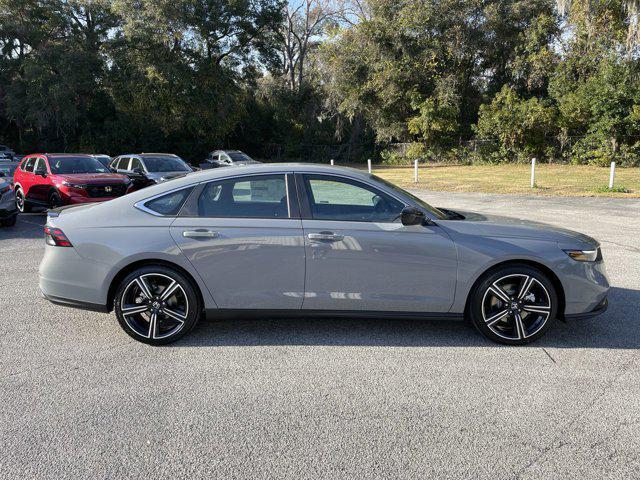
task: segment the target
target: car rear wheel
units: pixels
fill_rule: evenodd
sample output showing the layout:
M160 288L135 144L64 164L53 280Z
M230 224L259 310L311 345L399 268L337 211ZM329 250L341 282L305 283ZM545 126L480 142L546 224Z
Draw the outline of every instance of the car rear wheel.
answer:
M558 303L556 290L546 275L539 270L526 265L514 265L501 268L486 276L475 289L470 300L469 311L473 323L478 330L490 339L496 342L513 345L519 345L529 343L541 337L551 326L556 316Z
M127 275L119 285L114 298L114 309L120 324L127 334L139 341L154 345L168 344L177 340L192 330L200 318L202 309L199 297L191 281L172 269L162 266L145 266Z
M17 209L21 213L27 213L31 212L32 207L26 199L23 192L21 188L17 188L15 191L15 200Z

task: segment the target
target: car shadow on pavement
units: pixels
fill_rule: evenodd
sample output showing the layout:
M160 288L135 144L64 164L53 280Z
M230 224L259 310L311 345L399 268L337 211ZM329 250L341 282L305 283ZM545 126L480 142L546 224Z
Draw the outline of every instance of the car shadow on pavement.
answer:
M24 214L19 214L16 224L14 226L6 227L0 227L0 240L11 239L28 239L43 238L43 228L47 219L46 211L41 212Z
M177 347L291 345L344 346L437 347L492 347L501 346L487 340L466 322L446 320L416 320L321 318L266 318L254 320L244 319L240 320L204 321L189 335L173 345ZM613 287L609 295L610 305L607 312L591 319L565 322L557 321L544 337L530 345L530 347L567 348L640 349L640 291Z

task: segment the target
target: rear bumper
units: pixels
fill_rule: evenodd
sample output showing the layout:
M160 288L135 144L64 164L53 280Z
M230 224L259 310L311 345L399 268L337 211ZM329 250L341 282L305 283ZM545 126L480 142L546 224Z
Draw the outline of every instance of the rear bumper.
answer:
M70 299L47 295L41 292L43 298L47 300L56 305L64 306L73 308L91 311L107 313L109 311L106 305L97 304Z
M605 312L608 308L608 299L605 297L594 309L588 312L582 313L565 315L564 318L567 320L582 320L591 318L601 314Z

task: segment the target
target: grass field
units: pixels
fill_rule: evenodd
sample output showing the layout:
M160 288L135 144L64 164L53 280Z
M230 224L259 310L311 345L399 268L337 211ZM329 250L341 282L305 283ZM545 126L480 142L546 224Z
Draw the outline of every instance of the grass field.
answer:
M536 166L536 188L530 188L530 165L519 164L499 165L437 165L419 165L419 183L414 183L414 167L393 167L373 166L373 173L405 188L426 188L430 190L468 192L500 193L505 194L529 194L572 196L603 196L625 198L640 198L640 168L616 168L614 191L608 191L609 175L609 167L540 164ZM359 165L355 168L366 169L366 166Z

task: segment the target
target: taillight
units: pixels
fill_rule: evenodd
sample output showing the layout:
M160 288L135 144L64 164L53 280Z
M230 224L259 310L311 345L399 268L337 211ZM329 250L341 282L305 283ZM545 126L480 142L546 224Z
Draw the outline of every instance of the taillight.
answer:
M71 243L61 229L57 228L52 228L45 225L44 230L47 245L53 246L66 247L72 247Z

